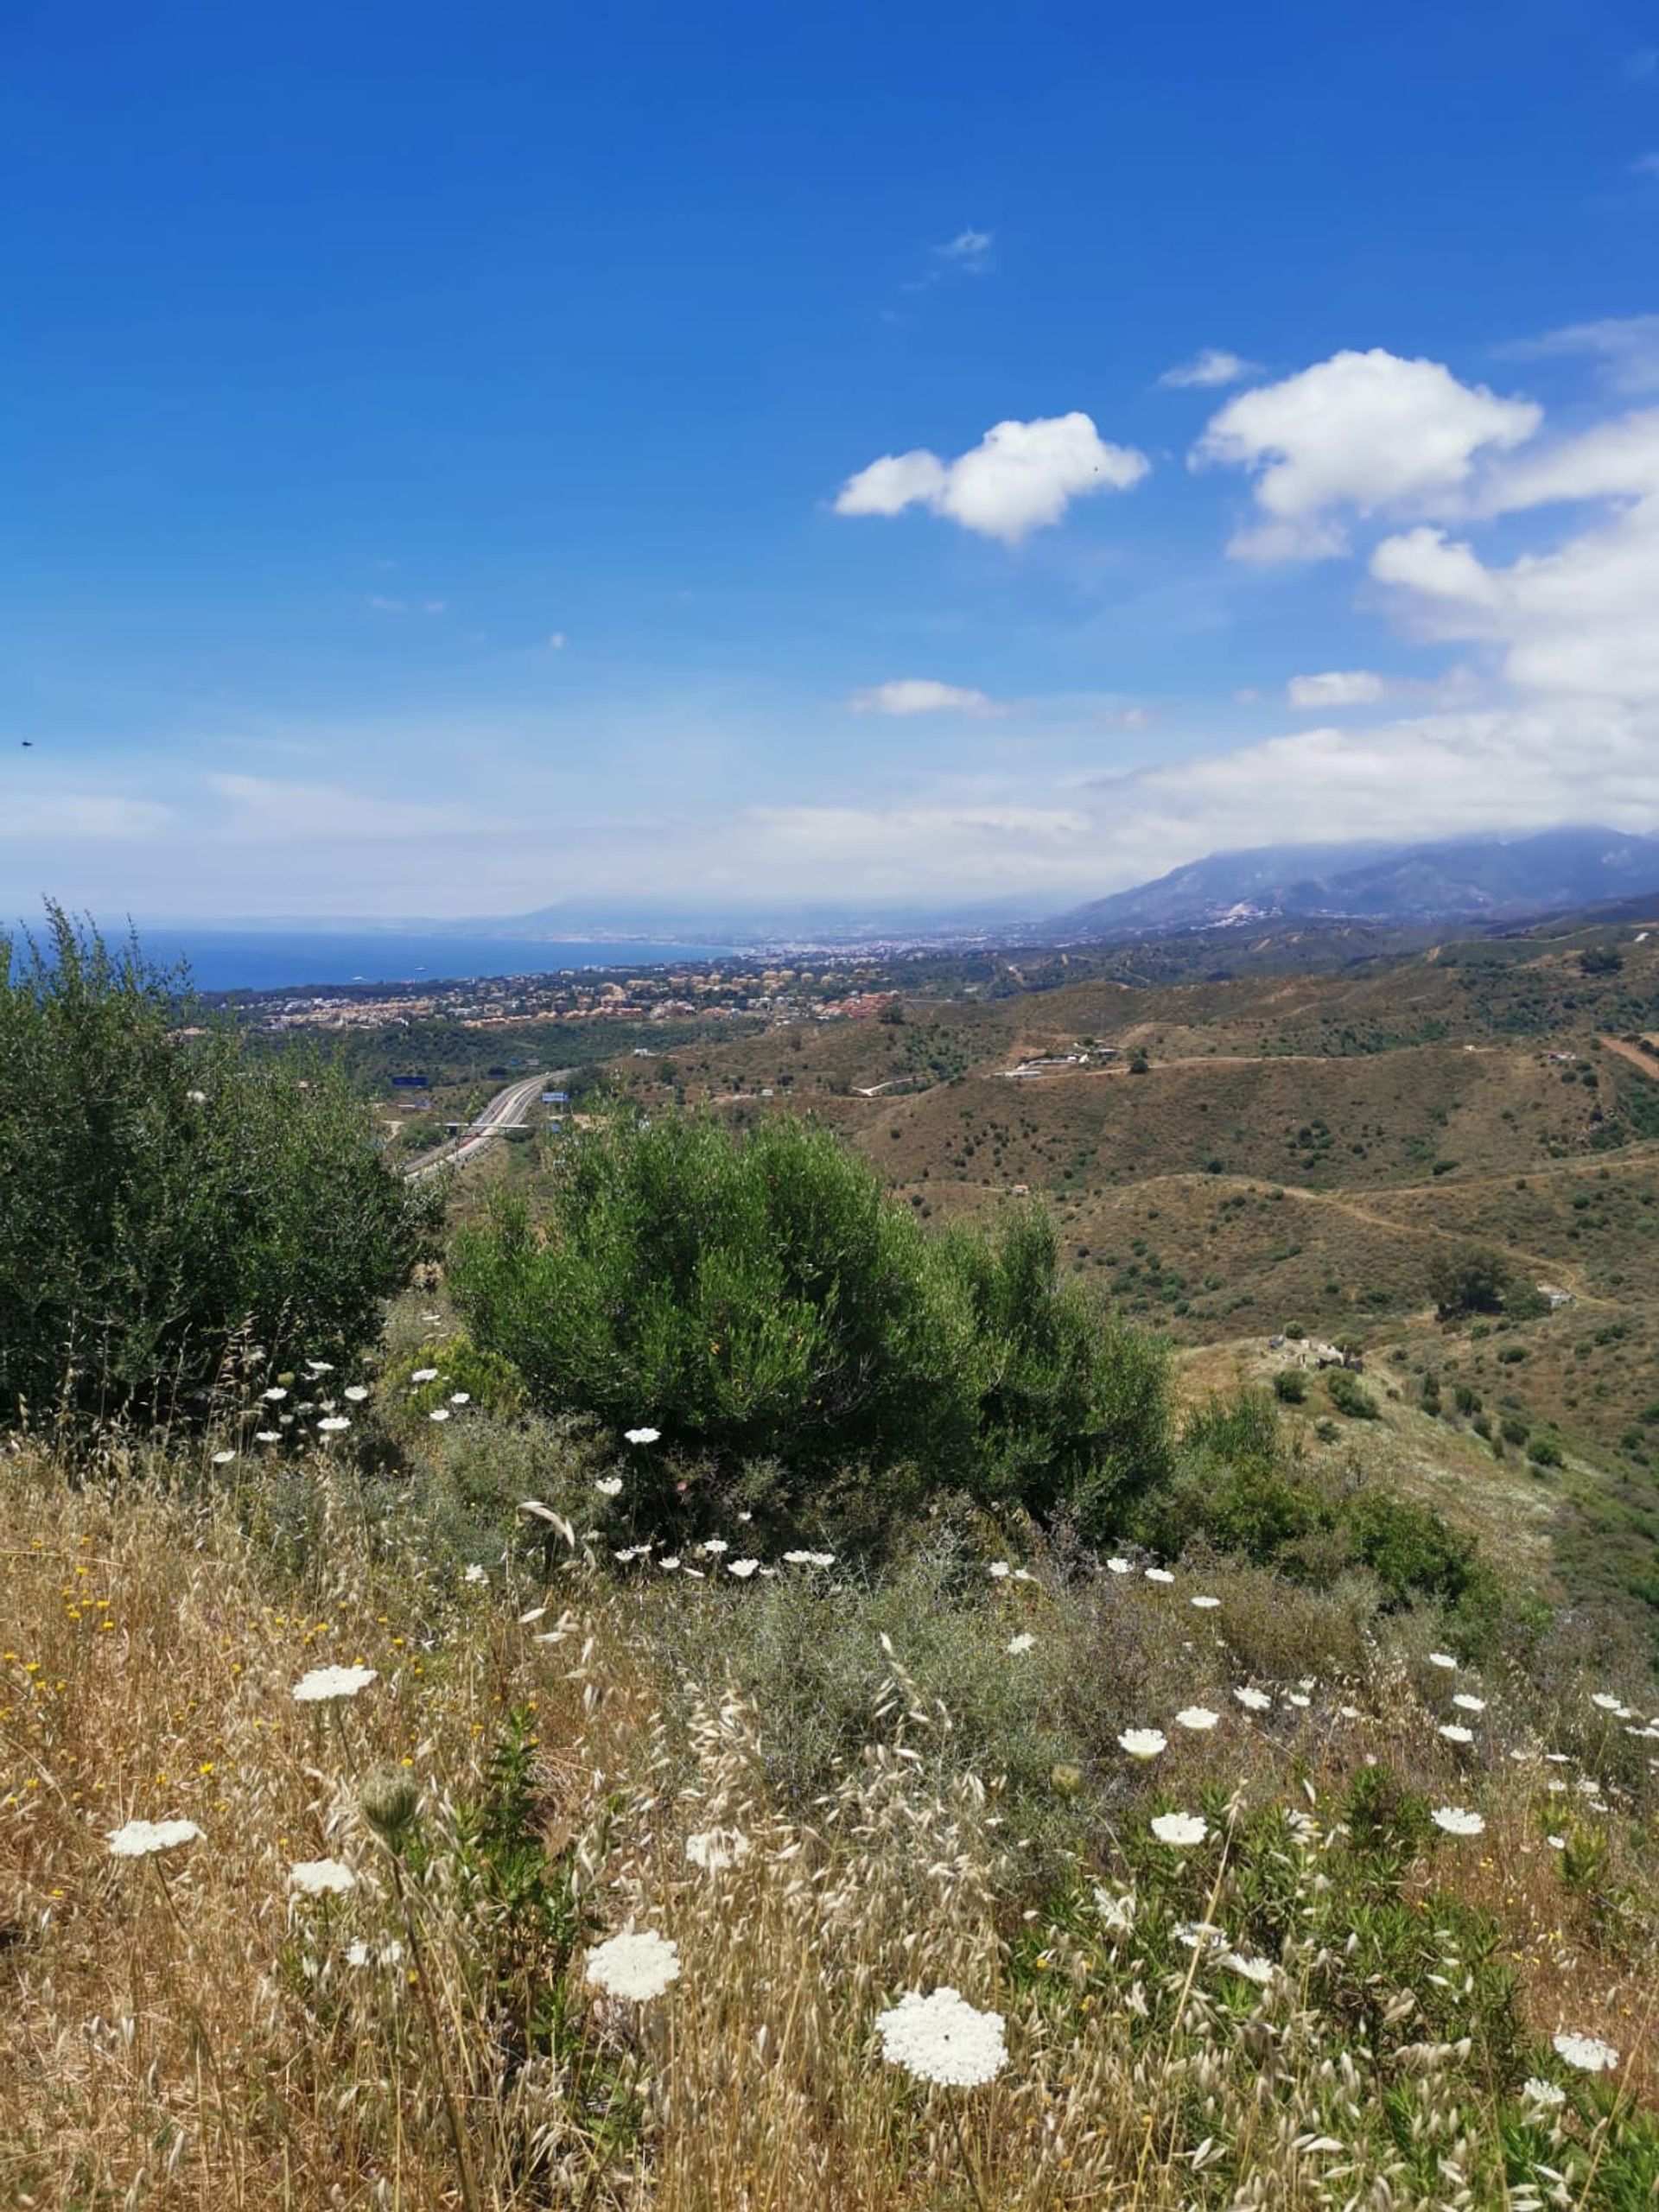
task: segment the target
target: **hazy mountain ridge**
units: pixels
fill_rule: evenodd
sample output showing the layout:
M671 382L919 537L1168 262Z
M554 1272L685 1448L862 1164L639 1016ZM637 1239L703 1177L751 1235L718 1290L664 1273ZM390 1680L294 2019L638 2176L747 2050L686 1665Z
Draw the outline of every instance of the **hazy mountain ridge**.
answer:
M1407 922L1478 918L1502 922L1659 893L1659 837L1586 827L1554 830L1514 839L1463 839L1433 844L1271 847L1209 855L1154 880L1079 906L1053 918L1056 933L1083 938L1153 933L1297 917Z

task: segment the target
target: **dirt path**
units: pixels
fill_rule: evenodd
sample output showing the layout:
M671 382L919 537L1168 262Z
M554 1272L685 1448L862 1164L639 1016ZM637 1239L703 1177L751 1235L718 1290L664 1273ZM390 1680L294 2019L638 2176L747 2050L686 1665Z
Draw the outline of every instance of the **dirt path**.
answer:
M1598 1040L1603 1048L1615 1054L1639 1071L1650 1080L1659 1083L1659 1062L1645 1053L1637 1046L1622 1039L1602 1034Z

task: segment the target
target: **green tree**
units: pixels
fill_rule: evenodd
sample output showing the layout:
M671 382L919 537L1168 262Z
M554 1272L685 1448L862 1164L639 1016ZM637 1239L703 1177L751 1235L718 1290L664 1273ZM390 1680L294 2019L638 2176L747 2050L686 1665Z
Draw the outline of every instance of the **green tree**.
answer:
M616 1428L646 1421L662 1430L665 1446L733 1467L767 1461L782 1472L769 1497L779 1516L810 1522L849 1465L1050 1511L1065 1506L1093 1522L1115 1498L1159 1476L1166 1464L1166 1383L1161 1356L1059 1279L1053 1230L1041 1216L1018 1216L992 1241L957 1231L933 1238L824 1128L782 1116L741 1135L709 1116L640 1122L617 1112L574 1140L551 1190L550 1217L539 1233L512 1199L455 1241L449 1279L477 1344L512 1358L543 1408L591 1412ZM640 1474L640 1505L660 1517L677 1510L671 1483Z
M297 1354L349 1360L375 1335L384 1298L406 1281L431 1217L432 1199L412 1192L384 1163L363 1109L339 1072L316 1060L253 1064L228 1026L181 1028L184 977L148 963L135 940L116 951L51 906L45 944L0 936L0 1419L64 1405L79 1414L180 1415L213 1382L235 1338L261 1348L276 1368Z
M1437 1253L1428 1267L1428 1287L1441 1318L1501 1311L1514 1275L1509 1262L1501 1253L1490 1247L1449 1247Z

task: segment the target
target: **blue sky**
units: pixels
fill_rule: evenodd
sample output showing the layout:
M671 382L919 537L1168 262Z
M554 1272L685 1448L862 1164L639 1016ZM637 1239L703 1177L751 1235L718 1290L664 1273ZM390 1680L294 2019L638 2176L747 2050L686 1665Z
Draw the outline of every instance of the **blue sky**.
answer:
M791 900L1064 906L1229 843L1534 828L1560 818L1659 824L1659 36L1650 9L1600 3L1116 11L1081 6L340 7L122 9L17 0L0 32L0 904L14 912L43 892L139 916L512 913L552 903L683 910Z

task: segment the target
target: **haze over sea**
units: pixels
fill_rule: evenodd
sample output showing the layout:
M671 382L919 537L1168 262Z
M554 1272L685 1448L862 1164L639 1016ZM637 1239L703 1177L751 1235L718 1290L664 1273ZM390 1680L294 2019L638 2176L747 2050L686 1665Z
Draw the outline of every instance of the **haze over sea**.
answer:
M574 968L629 968L720 957L720 948L637 941L584 941L355 931L219 930L177 925L139 928L140 939L147 956L165 964L188 961L195 986L207 991L241 989L267 991L317 984L424 982L549 972ZM122 934L118 925L105 931L112 942Z

